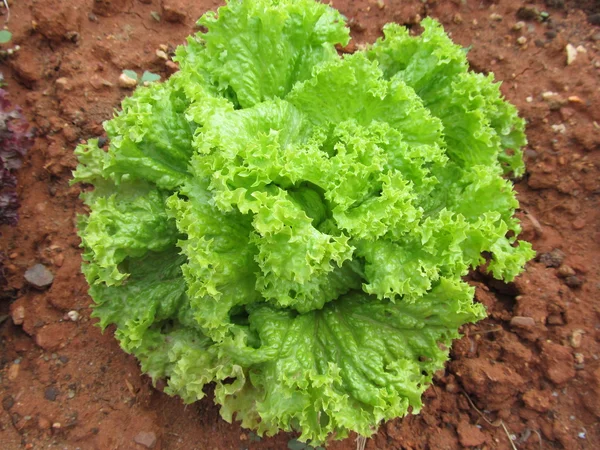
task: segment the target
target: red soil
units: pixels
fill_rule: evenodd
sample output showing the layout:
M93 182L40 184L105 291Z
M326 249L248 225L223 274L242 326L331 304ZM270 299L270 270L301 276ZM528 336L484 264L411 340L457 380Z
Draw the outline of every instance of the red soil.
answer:
M514 284L504 285L476 271L470 278L491 317L463 330L464 337L453 345L452 359L426 394L422 414L388 422L367 442L366 449L453 449L465 447L510 449L509 436L517 449L600 449L600 241L598 208L600 151L600 32L597 1L579 2L586 11L571 8L578 2L497 0L401 1L338 0L333 2L350 20L355 41L346 51L379 37L383 23L393 21L418 27L419 18L428 15L438 18L459 44L472 47L468 57L475 71L494 71L507 98L516 105L528 122L527 175L516 183L520 195L523 238L532 241L539 257ZM173 69L155 54L162 44L168 53L193 31L194 20L220 2L184 0L13 0L9 27L20 50L0 63L13 103L21 105L37 131L36 141L19 173L21 206L19 226L0 229L7 284L0 288L0 446L7 450L24 448L97 449L285 449L292 435L284 434L260 440L236 424L226 424L209 398L188 407L152 387L148 377L141 375L136 360L120 350L110 331L103 335L89 318L90 302L80 270L79 241L75 231L75 213L83 211L77 186L69 187L70 172L77 164L72 152L79 140L103 135L102 124L130 91L119 87L117 79L124 69L156 72L166 78ZM24 281L24 271L38 262L47 265L56 277L48 290L35 290ZM357 446L353 438L330 444L331 449L352 449ZM567 66L566 45L581 46L574 62ZM550 13L546 21L537 21L535 9ZM77 310L81 318L73 322L66 313ZM159 22L152 17L153 10L163 16Z

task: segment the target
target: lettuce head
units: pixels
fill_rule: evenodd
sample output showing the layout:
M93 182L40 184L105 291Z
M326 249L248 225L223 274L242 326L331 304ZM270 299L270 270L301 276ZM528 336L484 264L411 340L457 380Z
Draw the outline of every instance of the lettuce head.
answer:
M301 439L320 444L330 437L345 438L351 430L368 437L382 421L420 411L422 394L448 358L448 350L461 325L484 318L484 306L473 302L473 289L461 278L483 262L496 279L512 280L534 254L529 244L515 240L521 229L513 214L518 204L511 182L502 176L523 174L524 122L502 97L493 77L469 72L464 49L452 43L436 20L424 19L419 37L396 25L385 26L383 39L356 54L339 56L335 45L347 45L350 36L343 16L331 7L311 0L232 0L216 13L208 13L198 21L204 28L175 53L181 70L165 82L138 88L105 127L110 144L105 152L94 139L76 149L80 161L73 180L95 186L83 195L91 213L79 218L85 273L95 305L93 313L103 328L113 323L122 348L138 357L143 371L155 379L167 379L167 392L192 403L205 395L206 384L215 383L215 399L225 420L239 420L243 426L270 435L282 430L301 432Z

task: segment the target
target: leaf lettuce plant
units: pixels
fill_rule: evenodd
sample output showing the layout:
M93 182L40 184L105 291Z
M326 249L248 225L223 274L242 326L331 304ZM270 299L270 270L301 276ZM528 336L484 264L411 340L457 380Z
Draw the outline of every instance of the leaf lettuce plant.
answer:
M138 88L105 127L111 146L104 152L93 139L76 150L80 163L73 180L95 186L83 195L91 213L79 218L85 273L101 327L116 324L116 336L124 350L135 355L151 378L168 380L166 391L190 403L203 397L206 384L215 383L215 399L225 420L239 419L243 426L270 435L282 430L300 430L302 440L320 444L330 436L345 438L351 430L368 437L380 422L420 410L421 396L448 357L448 350L461 325L484 318L484 306L473 302L473 289L460 278L486 261L482 254L491 254L488 269L497 278L511 281L534 254L529 243L516 241L520 228L514 213L518 205L512 185L503 175L523 173L524 123L513 106L504 101L493 77L469 72L465 52L448 38L436 20L423 19L424 33L414 37L397 24L386 25L383 38L364 50L341 57L334 46L347 44L350 36L341 13L313 0L235 0L198 21L207 31L192 36L175 54L181 70L165 82Z

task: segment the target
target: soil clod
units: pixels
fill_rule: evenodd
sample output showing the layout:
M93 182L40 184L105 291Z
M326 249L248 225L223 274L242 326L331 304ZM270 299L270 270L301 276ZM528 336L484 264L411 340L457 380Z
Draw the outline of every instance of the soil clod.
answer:
M562 263L565 257L564 252L559 249L555 249L550 252L546 253L542 253L540 256L540 262L546 265L546 267L553 267L558 268Z
M544 342L542 345L542 351L541 356L542 364L545 374L549 380L558 385L564 384L575 376L574 359L572 353L568 348L558 344L550 342Z

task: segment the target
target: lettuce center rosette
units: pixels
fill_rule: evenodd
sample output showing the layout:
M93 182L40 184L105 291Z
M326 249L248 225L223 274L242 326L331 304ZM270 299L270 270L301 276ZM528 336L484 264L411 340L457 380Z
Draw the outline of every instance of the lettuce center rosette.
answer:
M83 195L91 213L79 218L85 273L100 326L117 325L115 334L124 350L135 355L153 380L167 379L166 391L190 403L202 398L207 384L215 383L215 397L224 419L272 436L280 430L302 432L301 439L320 444L330 436L343 439L351 430L368 437L380 422L420 410L421 396L448 357L448 349L460 326L486 316L482 305L473 302L473 289L461 278L483 262L497 279L512 280L533 255L530 244L515 241L520 229L514 213L518 205L511 183L502 175L523 173L520 149L525 144L524 125L513 106L504 101L492 77L469 72L464 50L452 43L438 23L426 18L419 37L396 25L385 26L385 37L363 51L341 57L334 46L348 44L348 29L337 10L311 0L241 0L207 14L198 22L207 30L191 37L175 54L181 70L166 82L138 88L105 127L110 144L105 152L94 139L76 149L80 163L73 180L95 186Z

